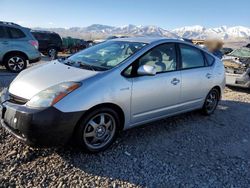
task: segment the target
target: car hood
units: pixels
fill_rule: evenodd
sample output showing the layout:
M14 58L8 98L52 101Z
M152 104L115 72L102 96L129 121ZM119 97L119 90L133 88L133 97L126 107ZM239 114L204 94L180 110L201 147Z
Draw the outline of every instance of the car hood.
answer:
M28 69L20 73L13 81L10 85L9 90L10 93L16 96L26 99L30 99L36 94L43 90L47 89L47 88L60 83L70 81L81 81L88 78L93 76L99 73L99 72L92 71L73 67L71 66L66 65L57 61L52 61L52 62L41 64Z

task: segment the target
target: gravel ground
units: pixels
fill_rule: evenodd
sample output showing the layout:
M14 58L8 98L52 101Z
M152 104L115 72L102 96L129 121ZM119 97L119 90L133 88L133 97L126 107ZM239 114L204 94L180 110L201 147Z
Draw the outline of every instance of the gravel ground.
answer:
M0 127L0 187L75 187L231 187L250 187L250 181L250 92L246 90L231 88L227 88L224 95L223 99L215 113L209 117L203 116L198 112L188 113L165 119L140 127L126 131L120 134L117 141L106 151L95 155L84 153L72 144L60 148L40 149L31 148L13 138Z

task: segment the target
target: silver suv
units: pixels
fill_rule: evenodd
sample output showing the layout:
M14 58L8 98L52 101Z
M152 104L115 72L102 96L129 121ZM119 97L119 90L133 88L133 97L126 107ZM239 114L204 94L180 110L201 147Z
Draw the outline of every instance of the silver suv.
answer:
M40 60L40 54L38 50L38 42L33 36L30 32L30 29L22 27L16 24L8 22L1 22L0 20L0 65L4 65L6 68L12 72L16 72L17 73L21 71L27 67L27 62L32 63L36 62Z
M204 114L209 115L213 113L223 92L225 84L224 66L220 60L210 53L183 41L163 38L120 38L101 43L79 52L65 60L56 60L49 63L37 65L20 73L7 89L3 93L0 102L0 118L2 126L8 130L19 139L29 144L36 145L45 145L60 144L72 137L86 150L90 152L97 152L105 149L113 142L119 131L162 118L197 109L201 109Z

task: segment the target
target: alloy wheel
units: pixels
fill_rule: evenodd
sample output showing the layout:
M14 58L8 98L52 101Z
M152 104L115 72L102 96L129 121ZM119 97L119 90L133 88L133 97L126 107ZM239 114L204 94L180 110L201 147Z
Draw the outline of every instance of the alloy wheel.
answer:
M12 57L9 59L7 63L8 63L8 67L11 68L9 69L15 72L20 72L25 66L25 60L17 56L13 56L15 57Z
M205 106L206 109L208 113L210 113L214 111L217 105L218 101L218 93L214 90L212 90L208 95L206 99Z
M54 60L56 57L56 51L57 53L56 49L52 48L51 50L50 48L48 53L50 58Z
M114 136L116 130L116 124L115 120L113 116L107 113L100 113L96 115L89 120L84 130L83 134L83 138L85 143L89 148L93 149L97 149L105 147L111 141Z

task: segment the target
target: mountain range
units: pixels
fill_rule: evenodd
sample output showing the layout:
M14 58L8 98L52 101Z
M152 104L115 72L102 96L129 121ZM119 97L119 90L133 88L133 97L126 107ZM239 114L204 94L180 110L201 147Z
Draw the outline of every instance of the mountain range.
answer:
M46 30L53 31L59 33L63 37L69 36L87 39L97 39L104 38L108 36L116 35L135 36L152 36L156 37L161 36L173 38L178 38L178 37L194 39L203 39L214 38L226 40L243 39L250 39L250 28L241 26L237 26L231 27L223 26L215 28L207 28L199 25L191 26L187 26L171 30L167 30L157 26L128 25L119 27L98 24L94 24L87 27L58 28L32 28L35 29Z

